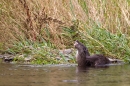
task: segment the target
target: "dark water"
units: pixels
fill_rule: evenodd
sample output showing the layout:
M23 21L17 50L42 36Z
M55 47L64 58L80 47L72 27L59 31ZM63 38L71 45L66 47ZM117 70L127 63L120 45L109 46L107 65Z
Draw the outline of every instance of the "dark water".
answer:
M30 65L14 64L0 63L0 86L130 86L130 65L113 65L107 68L88 68L85 70L78 69L76 65L57 65L53 66L49 65L48 66L36 65Z

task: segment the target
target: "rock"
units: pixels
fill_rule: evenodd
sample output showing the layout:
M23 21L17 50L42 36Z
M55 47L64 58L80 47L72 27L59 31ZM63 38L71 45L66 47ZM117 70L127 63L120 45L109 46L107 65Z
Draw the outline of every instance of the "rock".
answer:
M115 59L107 58L113 63L123 63L124 61L123 60Z
M0 59L4 58L3 57L3 55L0 55Z
M31 55L25 58L23 59L27 62L30 62L33 58Z
M71 61L73 56L74 50L72 47L71 49L67 49L61 50L59 52L60 55L57 59L59 60L64 58L64 60L68 61L69 63L70 59Z
M56 60L61 60L61 57L56 57Z
M4 62L10 62L14 60L14 56L13 55L5 54L4 55L0 55L0 58L2 58Z
M65 50L60 50L60 52L58 53L63 54L68 54L72 53L72 49L63 49Z
M7 57L2 60L5 62L11 62L15 59L13 57L9 58Z

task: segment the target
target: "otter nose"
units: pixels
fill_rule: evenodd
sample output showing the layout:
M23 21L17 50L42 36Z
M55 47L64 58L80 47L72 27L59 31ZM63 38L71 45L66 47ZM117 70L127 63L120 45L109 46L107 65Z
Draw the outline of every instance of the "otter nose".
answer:
M74 43L74 48L78 43L76 40Z

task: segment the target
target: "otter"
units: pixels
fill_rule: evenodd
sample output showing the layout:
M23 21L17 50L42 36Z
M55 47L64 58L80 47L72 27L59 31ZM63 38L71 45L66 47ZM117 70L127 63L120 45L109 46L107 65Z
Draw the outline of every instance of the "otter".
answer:
M76 59L77 62L79 67L85 67L90 66L88 67L97 66L103 66L110 63L110 60L106 57L103 55L97 54L90 56L90 54L86 46L85 46L81 43L79 41L75 41L74 46L77 50Z

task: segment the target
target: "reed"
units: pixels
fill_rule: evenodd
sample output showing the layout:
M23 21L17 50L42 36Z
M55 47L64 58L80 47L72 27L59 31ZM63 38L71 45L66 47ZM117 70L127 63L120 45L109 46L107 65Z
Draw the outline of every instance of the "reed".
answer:
M88 20L86 20L86 23L81 23L81 25L79 25L79 30L81 34L82 39L86 42L88 46L89 46L92 53L103 53L114 58L119 58L129 62L130 61L129 56L130 56L128 52L129 52L130 48L129 43L130 43L129 38L129 30L128 28L130 27L129 22L129 13L130 9L129 6L129 2L128 0L122 1L115 0L111 1L91 0L87 1L83 0L79 0L79 3L86 14L87 17L88 15Z
M104 0L43 0L37 0L39 1L33 0L17 0L13 1L5 0L1 0L0 5L0 51L3 52L7 49L12 53L19 53L20 47L15 51L13 42L16 41L14 42L22 43L26 41L28 42L29 41L33 43L39 43L39 45L43 43L43 41L47 43L47 46L51 49L60 49L69 48L73 46L73 41L76 40L80 40L86 44L92 53L103 53L113 57L114 58L118 58L123 59L129 62L130 60L129 61L130 41L129 43L130 33L129 29L130 27L130 6L130 1L128 0L110 0L112 1ZM21 46L24 47L24 45Z

